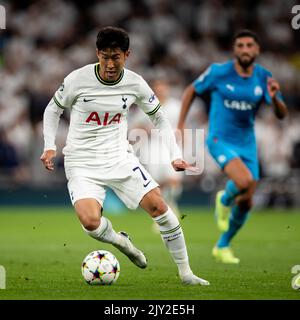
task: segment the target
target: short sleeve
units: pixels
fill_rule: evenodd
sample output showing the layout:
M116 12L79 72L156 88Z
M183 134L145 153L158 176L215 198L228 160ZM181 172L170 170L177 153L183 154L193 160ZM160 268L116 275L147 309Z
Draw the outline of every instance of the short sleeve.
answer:
M193 82L193 85L197 94L202 94L206 91L209 91L213 89L214 88L215 78L216 78L215 73L215 66L213 65L211 65Z
M142 77L141 76L139 90L137 100L136 102L141 109L148 115L153 115L160 109L161 105L158 99L154 93L153 91Z
M67 76L61 85L55 93L53 97L53 99L57 106L63 109L66 109L71 107L75 98L74 90L72 89L70 76Z

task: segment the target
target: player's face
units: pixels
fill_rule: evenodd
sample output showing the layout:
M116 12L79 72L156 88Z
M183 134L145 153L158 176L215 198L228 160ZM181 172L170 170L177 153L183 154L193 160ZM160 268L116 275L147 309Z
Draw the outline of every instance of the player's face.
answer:
M236 38L234 45L234 55L238 62L242 67L246 68L252 64L255 60L259 53L259 47L255 40L251 37L242 37L237 39Z
M124 67L125 63L126 60L129 55L129 51L123 52L121 49L117 48L113 48L115 49L107 48L109 49L97 50L99 49L96 50L100 65L100 75L103 80L108 81L116 81L119 77Z

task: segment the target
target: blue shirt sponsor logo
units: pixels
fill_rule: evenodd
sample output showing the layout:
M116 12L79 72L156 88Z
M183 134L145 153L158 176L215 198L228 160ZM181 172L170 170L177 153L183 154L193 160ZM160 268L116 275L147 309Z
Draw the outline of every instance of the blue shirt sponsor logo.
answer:
M243 101L231 100L225 99L224 102L224 106L230 109L245 111L247 110L251 110L255 108L255 104L248 103L247 101Z

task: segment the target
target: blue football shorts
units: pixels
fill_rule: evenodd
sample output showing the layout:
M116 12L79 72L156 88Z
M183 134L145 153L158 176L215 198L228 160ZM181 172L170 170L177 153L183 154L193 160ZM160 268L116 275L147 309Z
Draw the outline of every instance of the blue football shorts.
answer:
M247 146L239 146L232 144L223 141L218 138L209 138L206 142L209 151L213 158L217 163L219 167L223 170L228 163L235 158L240 158L252 174L254 180L259 180L259 164L258 160L256 143L250 144L245 145Z

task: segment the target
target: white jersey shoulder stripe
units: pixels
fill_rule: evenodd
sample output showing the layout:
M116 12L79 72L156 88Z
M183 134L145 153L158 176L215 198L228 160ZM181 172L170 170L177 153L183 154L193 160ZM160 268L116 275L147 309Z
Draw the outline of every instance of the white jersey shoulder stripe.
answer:
M56 105L62 109L65 109L65 107L61 105L57 99L56 98L54 94L53 99Z

